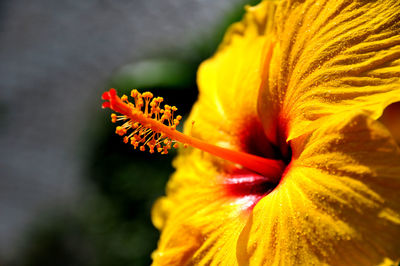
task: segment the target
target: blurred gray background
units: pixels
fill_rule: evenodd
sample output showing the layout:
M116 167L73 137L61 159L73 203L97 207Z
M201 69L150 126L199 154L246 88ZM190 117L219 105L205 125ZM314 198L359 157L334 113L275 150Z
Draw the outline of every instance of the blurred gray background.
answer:
M175 60L195 66L214 51L229 20L237 19L238 15L243 9L244 0L98 0L73 1L35 0L1 0L0 5L0 208L0 259L8 262L19 256L31 224L57 209L73 213L92 191L90 182L84 177L87 173L86 164L92 150L91 140L96 134L99 116L108 124L108 116L100 108L100 95L112 82L113 76L118 75L124 67L149 59ZM151 66L143 69L151 71ZM144 75L145 82L150 78Z

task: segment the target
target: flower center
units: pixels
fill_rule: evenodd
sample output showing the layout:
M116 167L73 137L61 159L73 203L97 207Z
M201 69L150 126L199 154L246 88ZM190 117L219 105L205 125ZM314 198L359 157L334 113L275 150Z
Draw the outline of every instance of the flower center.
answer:
M284 174L283 170L271 183L271 180L253 171L249 171L245 169L234 168L227 174L223 176L223 184L228 196L232 197L238 200L242 203L243 209L250 209L254 207L259 200L273 191L278 185ZM262 127L261 123L257 117L247 119L247 121L242 127L244 131L238 133L241 145L241 150L263 157L275 158L277 160L283 162L287 170L291 160L291 151L290 146L286 144L286 142L279 143L279 146L273 145L266 136Z
M128 97L124 94L121 98L117 96L115 89L111 89L102 95L103 100L106 100L101 107L106 108L110 108L121 115L111 114L111 119L113 123L120 121L125 122L120 126L116 126L116 133L124 137L123 140L126 143L130 142L136 149L138 146L141 151L145 151L147 146L151 154L156 151L162 154L167 154L169 149L178 147L180 142L185 146L189 145L224 159L238 164L260 175L269 182L277 184L279 181L285 166L285 164L280 160L269 159L248 153L228 149L211 144L199 139L184 134L176 130L176 126L180 123L181 116L174 117L174 113L178 109L174 106L165 105L162 109L161 104L164 98L158 97L153 98L153 94L149 92L140 93L136 90L131 90L131 96L134 100L134 103L128 101Z

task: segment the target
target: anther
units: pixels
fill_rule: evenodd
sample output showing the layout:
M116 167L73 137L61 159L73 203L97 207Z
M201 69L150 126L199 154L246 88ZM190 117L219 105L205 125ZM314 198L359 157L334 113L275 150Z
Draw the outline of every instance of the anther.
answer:
M117 119L117 115L114 113L111 114L111 119L112 123L116 123Z

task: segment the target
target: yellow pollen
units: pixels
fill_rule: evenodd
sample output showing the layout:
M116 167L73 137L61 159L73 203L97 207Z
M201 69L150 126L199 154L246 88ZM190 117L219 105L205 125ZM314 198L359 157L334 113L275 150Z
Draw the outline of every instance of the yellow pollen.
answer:
M116 123L117 119L117 115L114 113L111 114L111 119L112 123Z
M127 131L127 129L121 126L117 126L116 128L116 132L115 130L116 134L117 134L121 136L125 135Z
M114 113L110 116L113 123L120 121L126 122L116 127L116 134L123 136L123 143L129 143L136 149L138 146L140 151L145 151L147 145L150 153L154 153L156 151L162 154L167 154L169 149L171 149L172 139L159 130L155 126L150 123L146 123L146 120L150 121L151 120L166 126L175 131L177 126L182 118L179 114L175 119L173 113L178 110L175 106L165 105L163 109L160 104L165 100L161 97L153 97L152 92L145 92L141 93L135 89L131 91L130 96L134 99L130 102L127 95L123 95L120 100L129 107L131 113L136 117L139 117L143 120L137 121L133 121L133 119L126 114L118 115ZM175 143L172 147L178 148L179 144Z

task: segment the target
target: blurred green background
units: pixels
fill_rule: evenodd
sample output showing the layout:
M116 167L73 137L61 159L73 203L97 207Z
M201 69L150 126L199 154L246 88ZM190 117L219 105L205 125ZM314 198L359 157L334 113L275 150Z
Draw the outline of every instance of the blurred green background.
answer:
M155 200L164 194L165 184L173 170L171 163L176 152L172 151L167 155L150 154L136 151L130 146L123 143L121 138L114 133L114 125L110 122L109 111L100 109L101 102L100 97L102 91L98 89L98 95L92 95L95 108L90 116L91 120L85 122L84 136L80 140L80 145L85 147L84 158L84 179L81 183L83 194L73 208L50 207L42 211L33 219L20 242L17 254L3 259L5 265L28 265L32 266L61 265L147 265L151 263L150 254L156 247L159 232L151 225L150 210ZM217 18L216 26L207 29L207 38L201 35L191 41L183 54L173 49L159 50L153 53L147 53L146 58L135 59L117 67L109 75L107 84L97 84L103 88L116 87L120 94L129 92L132 87L142 90L150 89L155 95L164 97L167 103L178 107L178 111L185 119L197 97L196 71L199 64L214 53L226 29L232 22L240 20L244 12L243 4L254 4L259 1L241 1ZM104 51L104 53L116 53L119 51ZM163 43L157 44L162 47Z

